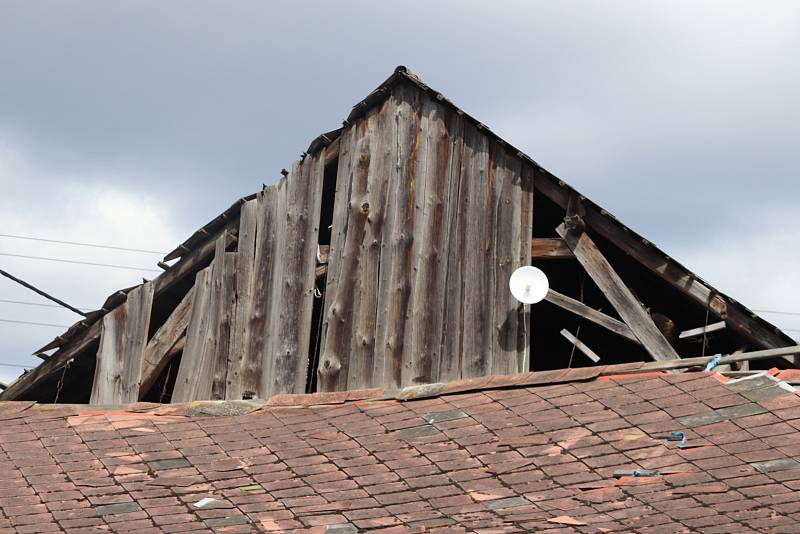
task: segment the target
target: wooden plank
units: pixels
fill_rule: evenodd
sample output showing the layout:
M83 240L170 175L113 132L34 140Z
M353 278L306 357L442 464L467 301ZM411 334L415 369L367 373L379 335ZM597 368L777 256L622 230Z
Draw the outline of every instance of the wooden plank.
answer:
M168 363L168 355L175 353L171 350L181 338L185 338L185 333L191 315L192 303L194 296L194 288L192 286L164 323L155 333L145 347L144 354L142 359L141 382L139 393L139 401L147 394L155 381Z
M256 285L255 268L257 229L259 214L259 199L255 198L242 204L240 215L235 279L236 296L233 327L231 331L230 356L226 379L226 399L243 399L245 388L254 393L258 380L252 377L256 369L260 370L260 354L249 352L250 322L253 304L254 289ZM250 370L246 386L243 381L245 369Z
M487 257L493 281L493 298L485 303L492 310L492 361L490 375L504 375L522 372L525 358L518 357L526 348L518 343L525 337L520 338L519 329L525 330L525 307L513 298L508 288L508 281L513 271L522 265L529 265L531 260L527 256L531 244L521 236L532 234L532 226L522 227L522 200L523 192L520 186L522 178L522 163L520 159L507 153L504 146L493 142L492 151L494 155L490 175L490 186L494 188L492 208L493 234L491 238L491 254Z
M449 148L449 160L447 170L447 203L450 207L447 216L446 226L448 249L446 260L446 272L444 297L442 305L443 321L441 339L441 355L439 365L439 381L447 382L461 379L463 347L463 324L464 312L463 290L464 263L461 255L465 252L465 228L469 221L465 220L466 206L465 184L466 174L462 170L466 151L464 137L465 121L462 114L452 113L447 116L448 123L447 128L451 133L452 141Z
M234 315L236 311L236 283L237 253L222 251L223 258L220 271L214 273L215 281L219 282L219 294L217 300L217 310L216 314L217 322L215 327L217 340L215 347L215 352L213 356L213 375L211 399L218 400L230 398L227 393L227 385L228 369L230 358L230 346ZM242 397L234 397L238 400Z
M563 238L587 273L601 290L620 316L640 341L651 357L657 360L664 360L680 358L674 349L664 337L653 322L648 313L608 262L585 231L577 235L572 232L568 232L562 223L555 231Z
M441 104L426 95L422 103L415 174L417 181L415 188L419 193L415 207L414 219L416 237L413 244L413 269L411 326L407 336L406 352L410 358L409 365L404 366L403 386L439 382L442 354L442 340L445 318L446 285L450 250L449 238L451 215L456 206L448 197L450 193L450 170L453 142L448 130L447 113L443 112Z
M603 313L587 306L579 301L550 289L545 297L545 300L563 309L586 319L591 322L603 327L616 334L637 344L641 345L641 343L626 324Z
M246 321L244 339L246 349L241 370L241 396L250 398L261 396L261 381L264 370L270 331L268 325L268 320L271 316L271 310L274 274L276 272L275 245L276 225L277 217L276 212L280 183L263 190L258 197L257 225L253 273L254 281L249 306L245 302L246 310L244 317Z
M56 351L53 355L36 367L21 376L11 383L0 395L0 400L6 401L17 400L26 400L26 396L48 379L71 363L73 359L80 356L90 345L98 340L100 336L102 321L96 321L85 330Z
M474 125L465 125L464 140L465 148L462 170L464 176L461 183L465 207L463 228L465 235L462 278L463 290L462 361L461 378L469 378L490 375L492 367L492 321L491 314L494 290L492 271L491 247L494 229L487 208L491 203L490 192L493 192L489 180L489 145L487 137L477 130Z
M531 255L532 259L537 260L573 259L575 258L573 253L562 239L550 238L532 238Z
M560 333L564 337L571 343L580 351L595 363L600 362L600 357L591 349L587 345L581 341L566 329L562 329Z
M530 265L531 261L528 251L532 250L534 205L534 191L535 173L531 166L523 163L521 171L521 180L519 184L521 192L520 227L522 233L520 243L519 266ZM522 320L517 333L518 337L517 346L520 372L527 372L531 370L532 325L534 312L532 306L524 306L522 314Z
M680 332L678 339L684 339L699 336L721 330L723 330L727 327L725 321L721 321L719 322L713 323L706 326L687 330Z
M419 128L419 116L415 107L420 94L408 86L403 85L396 88L389 102L395 104L396 140L394 151L397 160L388 179L389 189L389 201L381 243L382 247L378 290L378 301L381 306L376 327L375 356L376 374L381 373L381 385L386 388L399 388L402 383L404 366L409 364L409 360L403 358L411 348L406 346L406 332L410 325L411 286L414 231L414 207L416 200L414 165L417 147L415 143Z
M357 389L371 387L376 379L375 345L379 298L378 294L380 267L382 255L381 239L385 226L385 215L388 208L390 184L388 179L395 165L396 126L392 103L388 103L374 113L368 114L364 120L366 130L359 146L360 157L352 180L350 218L348 222L348 241L353 247L345 249L345 255L353 251L358 255L355 262L348 262L352 284L350 288L353 309L350 328L346 330L349 339L344 345L348 353L342 360L345 364L346 379L345 384L346 389Z
M280 318L279 327L275 332L275 349L272 353L272 371L268 379L272 381L270 395L278 393L304 393L308 369L310 337L315 283L315 257L318 241L320 206L324 172L324 160L317 155L307 156L302 163L295 164L289 178L286 193L286 224L281 248L284 252L281 275L278 280L281 290L279 299L273 307L273 320ZM277 318L274 312L279 306L281 311Z
M217 239L214 260L210 266L198 273L195 284L195 297L192 303L192 311L187 333L187 339L177 376L172 398L172 402L188 402L196 400L212 400L214 380L221 378L216 374L219 346L228 342L220 338L220 324L224 307L225 261L226 255L225 251L226 241L224 234Z
M90 404L119 405L138 401L143 357L148 335L154 291L154 283L146 282L130 291L125 302L103 317L99 348L90 400Z
M274 377L275 363L280 353L279 338L287 307L292 303L282 301L284 263L288 245L287 238L288 199L289 181L297 178L298 167L295 163L290 174L279 182L276 188L273 208L274 233L271 252L273 265L270 277L264 280L264 285L270 285L266 310L263 312L266 319L264 334L264 348L262 354L263 361L259 383L258 394L259 398L269 399L275 392L274 388L275 382ZM266 286L263 290L267 291Z
M351 249L354 245L348 241L348 225L352 207L350 199L354 174L361 155L360 145L365 134L364 122L360 121L342 131L340 138L339 155L329 258L326 281L325 304L320 342L320 355L317 373L317 387L319 391L336 391L343 384L342 389L346 387L347 350L344 344L346 338L345 333L352 308L349 303L352 297L348 289L352 288L353 262L355 258ZM345 372L341 373L344 365Z
M747 352L737 352L731 355L721 357L718 365L727 365L742 362L747 362L767 359L780 358L778 357L787 358L794 356L800 356L800 345L795 345L788 347L784 347ZM667 371L705 365L716 356L683 358L675 360L663 361L647 362L635 369L627 370L614 370L613 374L621 374L638 373L654 371Z

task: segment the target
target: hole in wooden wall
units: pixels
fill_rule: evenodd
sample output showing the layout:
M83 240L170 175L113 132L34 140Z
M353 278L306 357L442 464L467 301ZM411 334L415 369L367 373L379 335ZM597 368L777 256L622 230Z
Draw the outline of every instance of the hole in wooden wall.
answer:
M334 204L337 183L338 157L325 166L324 172L322 194L320 208L320 221L318 243L321 245L330 245L332 232L331 226L333 222Z
M179 353L169 362L161 372L151 388L142 398L142 402L170 403L180 365L182 353Z

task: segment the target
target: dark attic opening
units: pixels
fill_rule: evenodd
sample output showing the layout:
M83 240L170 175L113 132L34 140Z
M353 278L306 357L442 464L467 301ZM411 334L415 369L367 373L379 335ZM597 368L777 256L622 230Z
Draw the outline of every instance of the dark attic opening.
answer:
M325 300L325 291L327 279L327 271L331 241L338 172L338 156L327 163L324 168L319 223L317 262L315 277L314 300L312 310L310 338L306 382L306 392L315 392L317 388L317 369L319 362L321 347Z

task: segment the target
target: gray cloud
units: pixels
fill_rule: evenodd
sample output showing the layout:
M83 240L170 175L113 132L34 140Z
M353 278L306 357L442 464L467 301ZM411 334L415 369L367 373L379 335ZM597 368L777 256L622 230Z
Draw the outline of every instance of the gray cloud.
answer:
M372 2L108 2L85 1L80 3L10 2L0 3L0 136L8 149L0 155L5 200L32 216L21 226L19 211L0 213L0 223L48 236L77 235L85 240L142 241L169 247L236 199L275 179L318 133L338 126L351 107L402 63L528 154L680 259L684 253L701 273L721 272L730 255L708 245L787 232L773 224L771 213L799 214L800 75L795 65L800 43L800 6L794 2L412 2L390 5ZM81 194L102 189L118 202L158 204L152 218L134 237L100 216L87 226ZM751 275L765 277L778 267L796 295L798 279L788 254L778 246L759 250L777 259L766 266L741 249L735 257L740 264L754 266ZM55 289L72 294L58 267L19 261L14 266L24 273L34 269ZM118 279L83 285L73 298L94 305ZM0 349L0 360L15 359L25 344ZM725 283L736 297L741 276ZM19 312L18 308L0 306L0 316ZM25 164L9 164L12 153ZM781 234L770 243L787 243ZM2 240L3 252L15 246Z

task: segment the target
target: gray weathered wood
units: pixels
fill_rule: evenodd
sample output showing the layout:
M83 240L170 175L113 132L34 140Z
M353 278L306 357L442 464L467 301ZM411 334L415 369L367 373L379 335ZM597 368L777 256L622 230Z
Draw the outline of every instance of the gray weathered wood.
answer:
M147 394L160 373L169 362L168 356L179 339L184 338L191 314L192 304L194 296L194 288L192 286L164 323L155 333L145 347L142 363L139 396L139 401Z
M491 152L493 156L490 169L489 183L494 189L493 212L490 219L493 227L490 256L486 258L490 266L493 283L493 299L485 303L492 313L492 362L489 374L500 375L517 373L527 369L520 368L521 362L519 356L526 348L518 345L520 338L518 330L525 329L525 307L513 298L508 287L508 281L513 271L522 265L529 265L531 260L527 257L530 246L528 239L522 237L532 234L532 226L522 227L523 218L522 211L522 164L520 159L507 153L503 145L494 144Z
M273 309L280 308L280 325L273 332L275 343L272 355L272 373L266 380L271 380L270 394L279 393L304 393L308 369L310 337L315 281L315 258L318 240L321 195L324 172L324 160L317 155L307 156L302 163L295 164L289 178L286 193L286 222L280 246L283 252L282 273L276 281L280 283L280 299L274 303Z
M446 226L446 238L448 245L448 252L446 260L446 276L444 282L445 289L441 305L443 320L441 339L441 355L439 364L438 381L445 382L461 379L463 348L464 290L463 284L464 266L461 255L465 249L465 228L468 223L463 216L466 211L466 199L464 182L466 175L461 171L466 152L464 137L465 120L462 114L448 114L448 129L451 133L452 141L450 145L447 172L447 203L450 207L447 215Z
M154 290L154 283L146 282L130 291L125 302L103 317L101 334L92 390L89 404L119 405L138 401L143 357L148 337Z
M415 188L419 193L415 203L414 223L417 236L413 243L412 294L411 326L406 337L407 356L404 368L403 385L439 382L442 353L442 338L445 320L444 309L450 244L449 240L451 213L456 207L448 197L450 190L450 169L453 141L448 130L448 113L443 113L439 103L426 96L422 102L415 175L416 179Z
M587 345L581 341L570 332L566 329L562 329L560 333L564 337L571 343L580 351L595 363L600 362L600 357L591 349Z
M187 402L195 400L208 400L212 398L215 381L219 382L223 375L217 374L221 345L227 348L229 341L221 338L226 332L219 326L229 305L226 301L226 282L233 277L226 278L226 239L223 234L217 240L214 259L211 265L197 274L195 285L195 297L192 303L192 311L187 333L187 339L181 360L172 397L173 402Z
M727 365L740 362L746 362L783 357L800 356L800 344L788 347L784 347L748 352L737 352L731 355L722 356L719 361L718 365ZM639 367L628 370L613 370L614 374L621 374L638 373L652 371L665 371L700 366L704 366L716 356L700 357L683 358L675 360L665 361L646 362Z
M219 266L219 271L214 271L215 282L219 282L219 293L217 300L216 323L213 327L216 331L217 341L213 357L213 375L211 399L216 400L231 398L227 392L227 384L228 370L230 363L230 346L234 316L236 311L236 266L237 252L222 252L223 256L221 266L215 262L215 270ZM242 397L232 397L238 400Z
M545 297L545 300L565 310L575 314L603 327L616 334L637 344L642 344L626 324L603 313L587 306L579 301L550 289Z
M276 212L279 184L264 189L258 196L258 207L252 294L246 315L245 354L241 371L241 395L247 397L262 396L261 381L264 374L269 332L268 320L271 316L274 273L276 268L275 249L276 222L279 218Z
M382 232L380 266L378 286L378 302L380 306L376 328L375 353L375 363L376 373L384 387L396 388L401 386L404 366L410 364L409 359L403 360L410 348L405 346L407 330L410 326L411 285L410 281L413 258L415 189L414 164L419 117L417 108L419 95L407 87L398 87L389 102L394 104L394 108L386 111L394 114L396 127L395 146L383 148L392 151L397 161L388 180L388 204L385 217L385 225Z
M585 231L577 235L567 231L563 224L555 230L563 238L587 273L601 290L620 316L639 340L651 357L657 360L664 360L680 358L674 349L664 337L653 322L648 313L608 262Z
M687 330L680 332L679 339L684 339L699 336L717 331L725 329L726 325L725 321L721 321L719 322L713 323L706 326Z
M492 307L488 304L494 302L494 280L492 276L493 261L491 248L494 231L487 208L493 204L490 195L495 192L489 182L489 141L474 125L465 126L464 137L465 151L462 166L462 193L465 205L463 228L465 235L464 251L471 251L463 256L462 282L463 286L462 365L461 373L463 378L491 375L493 338Z
M243 382L244 369L260 368L260 363L253 360L261 356L248 350L251 336L250 321L253 306L254 290L256 286L255 268L257 229L259 210L259 202L257 198L243 203L240 211L235 288L236 298L230 345L230 360L226 376L226 398L231 399L242 399L244 391L247 387L254 393L257 380L250 379L246 387Z
M348 252L354 245L352 241L348 242L348 224L351 214L351 204L350 199L354 173L361 157L360 145L365 134L365 121L360 122L344 130L340 136L339 155L330 247L327 270L325 304L320 345L320 355L317 373L317 386L319 391L334 391L346 386L347 375L346 368L347 363L346 332L351 316L351 294L347 290L352 287L349 277L353 276L349 263L353 258L353 252ZM345 365L345 373L341 372Z

